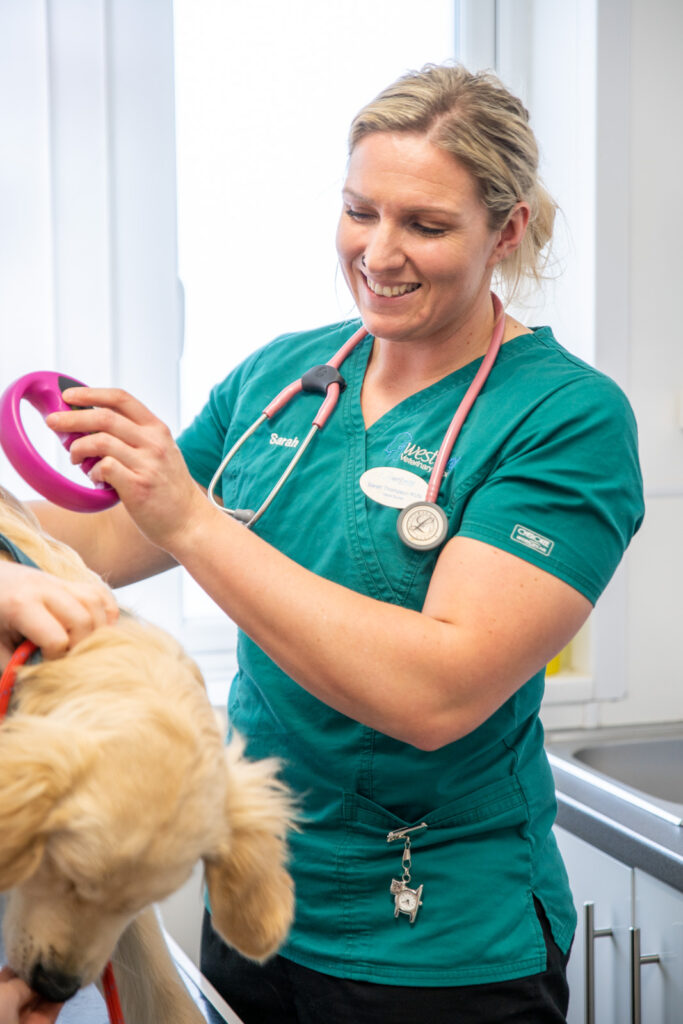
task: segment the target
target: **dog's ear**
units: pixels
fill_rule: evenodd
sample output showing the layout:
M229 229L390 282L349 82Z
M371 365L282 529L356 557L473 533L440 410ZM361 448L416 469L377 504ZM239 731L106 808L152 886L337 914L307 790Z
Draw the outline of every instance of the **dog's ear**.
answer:
M251 762L243 757L244 742L236 736L226 749L227 781L226 807L226 839L219 850L204 858L213 924L228 944L250 959L261 961L275 953L286 937L293 919L294 909L293 882L285 867L287 856L286 833L293 825L293 805L288 789L277 778L278 763L273 759Z
M82 770L85 753L68 732L58 728L48 719L17 713L0 726L0 891L12 888L31 876L39 865L50 830L50 820L61 799L70 791Z

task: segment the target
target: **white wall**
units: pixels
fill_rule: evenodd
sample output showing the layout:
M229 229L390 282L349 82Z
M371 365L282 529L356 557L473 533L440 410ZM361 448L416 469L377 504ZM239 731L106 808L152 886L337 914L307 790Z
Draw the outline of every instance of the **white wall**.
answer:
M683 263L680 239L683 220L679 198L679 170L683 163L683 137L680 99L683 94L683 64L680 59L680 43L683 38L683 4L678 0L633 0L603 5L613 8L621 27L607 45L622 48L621 66L626 68L626 81L622 86L626 122L621 128L629 143L624 166L617 165L608 152L609 134L599 154L598 175L603 184L603 196L616 229L602 237L598 257L598 276L611 273L608 256L618 246L626 257L626 278L621 289L611 288L609 301L619 305L624 323L615 322L610 341L616 359L627 359L620 373L638 420L646 496L646 519L626 557L627 583L622 628L608 637L615 659L624 664L626 696L620 701L597 701L579 709L547 708L544 717L547 726L632 724L683 719L683 665L680 646L682 604L679 580L683 566L683 433L680 420L683 394L683 342L678 300ZM614 89L613 80L606 80L609 69L598 62L598 88ZM609 646L603 653L609 664ZM610 331L607 318L602 330Z
M647 508L645 523L634 544L630 564L626 642L628 654L627 700L600 706L597 717L601 725L683 719L683 664L680 641L683 606L680 578L683 571L683 433L680 416L683 393L683 337L679 300L683 267L683 253L680 242L683 226L680 198L680 169L683 165L683 119L681 113L683 74L680 47L683 36L683 4L678 0L633 0L631 7L629 202L629 243L630 379L629 393L638 419Z
M535 301L537 316L527 310L526 322L551 322L561 342L614 377L628 394L638 418L647 507L646 521L591 618L589 636L582 639L589 679L550 679L543 715L547 728L683 719L683 698L679 692L683 674L677 641L681 602L677 578L683 562L683 427L683 350L677 303L683 264L679 239L683 222L678 199L678 171L683 161L683 137L680 98L683 94L683 68L679 52L683 31L682 0L459 0L459 23L463 58L470 68L495 66L504 81L526 101L541 148L541 172L563 210L558 253L563 272Z

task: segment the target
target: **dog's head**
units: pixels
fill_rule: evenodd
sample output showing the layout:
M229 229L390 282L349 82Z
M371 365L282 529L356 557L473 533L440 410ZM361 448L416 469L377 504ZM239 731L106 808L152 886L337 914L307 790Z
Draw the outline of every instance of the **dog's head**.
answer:
M102 627L62 658L22 669L11 716L0 726L0 891L10 889L3 928L8 961L28 982L58 998L97 978L125 928L142 908L169 895L186 880L199 858L204 860L214 922L227 941L257 960L272 954L286 935L293 913L292 883L285 869L285 834L291 818L287 794L276 779L276 764L244 760L239 739L225 750L221 733L195 666L167 634L127 616L113 627Z

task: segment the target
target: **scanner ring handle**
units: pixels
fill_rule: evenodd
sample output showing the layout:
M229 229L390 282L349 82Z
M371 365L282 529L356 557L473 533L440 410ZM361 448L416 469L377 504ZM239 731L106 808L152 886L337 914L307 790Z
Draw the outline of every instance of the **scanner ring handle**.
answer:
M48 500L70 510L80 512L96 512L110 508L119 501L117 492L107 483L90 487L80 485L59 473L38 453L27 434L21 418L21 401L26 400L45 418L49 413L71 409L62 396L62 391L71 386L84 386L77 379L52 371L37 371L23 376L10 385L0 397L0 443L10 463L29 485ZM83 434L58 434L64 448L68 451L74 440ZM80 467L87 474L98 459L89 457Z

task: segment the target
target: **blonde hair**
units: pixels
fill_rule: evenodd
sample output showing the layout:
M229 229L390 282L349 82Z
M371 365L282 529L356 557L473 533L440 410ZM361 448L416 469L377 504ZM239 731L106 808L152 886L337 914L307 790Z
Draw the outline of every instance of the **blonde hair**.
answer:
M488 212L491 229L498 230L504 226L517 203L524 200L530 207L529 223L521 244L498 265L497 275L509 300L524 279L537 286L544 274L557 206L538 177L538 145L529 124L529 115L520 100L508 91L496 75L488 71L472 73L459 64L428 65L417 71L410 71L386 88L356 115L349 131L349 154L363 137L374 132L412 132L425 134L433 144L458 159L475 180L481 200Z

